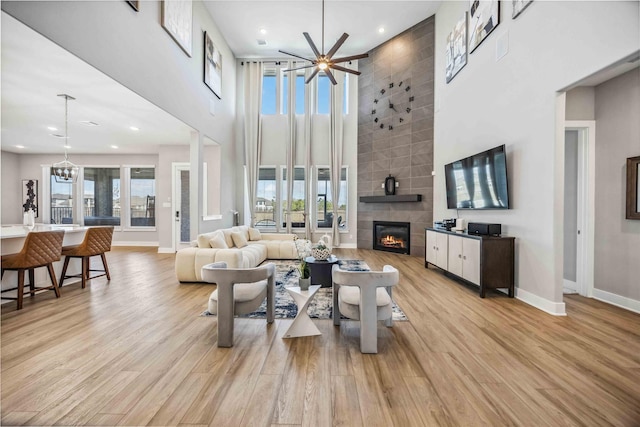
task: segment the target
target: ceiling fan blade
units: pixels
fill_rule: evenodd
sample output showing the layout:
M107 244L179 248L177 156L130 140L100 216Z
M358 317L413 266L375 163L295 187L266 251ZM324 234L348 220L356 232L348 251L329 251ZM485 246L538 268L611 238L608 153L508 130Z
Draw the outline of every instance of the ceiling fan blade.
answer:
M316 68L309 77L305 80L305 84L308 84L316 75L319 71L319 68Z
M324 70L325 73L333 85L337 85L337 80L336 82L335 78L331 72L329 68L328 68Z
M281 53L282 53L295 57L302 59L306 61L313 62L315 62L315 60L310 59L300 56L296 54L291 53L281 50L278 51Z
M309 33L305 32L303 34L311 48L313 52L316 57L320 57L321 55L313 41L310 36Z
M281 70L284 72L286 72L298 70L309 68L316 66L315 64L311 64L311 65L294 68L287 69Z
M338 63L343 62L360 59L367 58L369 54L365 53L363 54L362 54L350 56L334 59L331 60L332 63Z
M343 67L338 65L331 65L330 67L333 69L349 73L357 75L361 75L361 72Z
M349 36L347 33L343 33L343 34L329 51L326 55L326 58L329 59L331 58L346 40Z

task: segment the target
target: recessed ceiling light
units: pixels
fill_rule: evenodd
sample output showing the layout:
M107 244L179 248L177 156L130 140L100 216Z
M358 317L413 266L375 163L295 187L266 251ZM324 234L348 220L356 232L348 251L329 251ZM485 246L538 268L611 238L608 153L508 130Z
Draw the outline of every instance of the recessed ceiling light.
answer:
M59 129L53 126L48 126L47 129L51 131L56 131Z
M95 122L91 121L80 121L81 124L88 126L99 126L99 124Z
M130 129L133 131L139 131L139 128L134 126L130 126Z
M19 149L23 149L26 147L22 145L16 145L15 147Z
M379 27L378 32L382 34L383 33L385 32L385 28L383 27Z
M111 148L113 149L117 149L120 148L116 145L111 145Z
M264 35L267 34L267 30L264 28L262 28L258 31L260 31L260 33Z

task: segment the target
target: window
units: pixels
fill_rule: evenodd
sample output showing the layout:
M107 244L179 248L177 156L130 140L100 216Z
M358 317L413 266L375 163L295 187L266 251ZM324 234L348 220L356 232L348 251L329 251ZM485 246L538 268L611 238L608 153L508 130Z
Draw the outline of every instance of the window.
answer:
M292 196L291 213L290 211L292 227L300 227L304 228L305 224L304 214L305 210L305 171L304 167L294 167L294 179ZM286 221L287 219L285 215L287 208L287 170L286 167L282 169L282 185L281 189L282 199L282 219L283 227L286 227Z
M318 228L331 228L333 224L333 205L334 201L331 192L330 172L329 168L323 167L317 167L317 188L316 219ZM347 225L347 202L348 198L347 171L347 167L343 167L341 172L340 191L340 196L337 209L339 228L344 230Z
M259 171L258 184L256 194L256 202L255 211L256 221L255 226L261 228L266 228L275 229L276 225L275 211L276 201L276 167L260 167Z
M50 195L50 222L53 224L70 224L74 223L73 204L74 192L73 190L75 186L73 184L65 183L56 183L53 169L50 169L50 185L51 190Z
M283 75L283 79L282 92L283 95L281 103L282 107L283 114L288 114L288 91L289 89L288 78L289 73L284 71Z
M276 114L277 112L277 86L276 75L275 70L265 70L265 73L263 77L262 98L262 106L261 111L263 115Z
M296 110L296 114L302 115L305 114L305 77L302 73L302 75L296 75L296 98L295 102Z
M330 108L330 87L331 83L325 73L323 72L318 74L317 83L317 114L329 114Z
M120 225L120 168L109 168L87 167L83 169L84 173L83 186L83 205L84 225Z
M131 168L129 197L130 223L131 227L155 227L155 201L156 197L155 186L155 168L149 167L141 167L139 168Z

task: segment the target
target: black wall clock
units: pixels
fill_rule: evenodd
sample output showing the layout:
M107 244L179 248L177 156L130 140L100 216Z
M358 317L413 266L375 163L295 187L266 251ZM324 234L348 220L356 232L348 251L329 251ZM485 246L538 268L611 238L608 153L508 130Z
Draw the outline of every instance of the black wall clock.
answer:
M392 131L395 127L400 125L410 117L413 103L414 97L411 93L411 86L402 80L397 83L389 83L387 87L380 89L375 95L371 112L374 124L377 128Z

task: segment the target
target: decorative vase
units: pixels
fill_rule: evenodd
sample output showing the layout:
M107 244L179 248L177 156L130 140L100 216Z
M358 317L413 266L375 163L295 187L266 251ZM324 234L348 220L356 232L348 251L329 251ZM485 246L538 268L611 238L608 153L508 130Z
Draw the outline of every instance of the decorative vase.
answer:
M308 290L311 283L311 279L310 277L308 278L299 278L299 286L302 291L304 291Z
M395 189L396 183L395 178L391 175L385 179L384 189L385 187L385 195L395 195L396 187Z
M311 253L314 259L317 260L321 261L326 260L331 256L331 251L327 248L312 248L312 249Z

